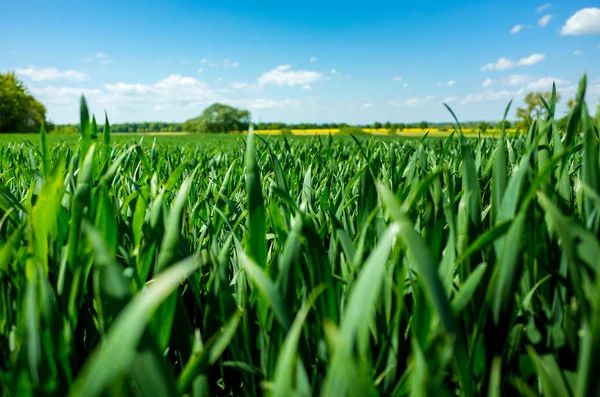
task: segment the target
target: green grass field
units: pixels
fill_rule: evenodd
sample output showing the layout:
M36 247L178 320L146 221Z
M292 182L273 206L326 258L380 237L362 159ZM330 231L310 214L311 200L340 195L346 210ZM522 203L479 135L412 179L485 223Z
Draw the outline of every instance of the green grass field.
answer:
M536 395L581 397L600 394L600 173L598 132L584 102L583 79L566 130L558 130L553 117L555 101L546 104L549 115L538 119L527 135L469 140L459 133L444 139L295 138L246 136L181 136L152 139L104 134L95 139L86 108L82 107L82 136L0 136L0 388L2 395L137 396L291 396L413 396Z

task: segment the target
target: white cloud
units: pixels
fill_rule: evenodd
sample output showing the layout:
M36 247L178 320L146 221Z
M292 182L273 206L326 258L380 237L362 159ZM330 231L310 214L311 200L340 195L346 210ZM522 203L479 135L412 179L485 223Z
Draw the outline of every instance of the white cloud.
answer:
M236 68L240 66L239 62L233 62L227 59L225 59L220 61L216 61L206 58L201 59L201 63L209 67L210 68Z
M552 15L550 14L549 14L542 16L538 21L538 25L541 27L545 27L550 21L552 19Z
M309 61L315 63L313 62L317 62L317 58L314 56L312 56L309 60Z
M364 108L370 108L374 106L374 104L370 103L365 103L361 106Z
M302 85L303 86L322 80L325 77L320 73L315 71L303 70L291 70L292 65L281 65L270 71L265 73L259 77L258 82L261 85L292 86Z
M547 3L538 7L536 10L537 13L541 13L542 12L546 9L552 7L552 5L551 3Z
M69 96L78 98L82 95L89 97L101 95L102 91L98 89L82 89L66 87L60 87L49 86L41 88L31 88L30 91L37 96L38 96L52 100L52 98L58 99L64 97L69 97Z
M109 56L104 53L99 52L97 53L96 54L96 58L99 59L102 64L109 64L113 62L113 61Z
M523 66L531 66L536 64L540 62L545 59L545 55L537 53L529 56L530 57L522 58L516 62L509 59L503 57L494 63L489 63L481 67L479 71L485 71L498 70L498 71L510 69Z
M394 77L393 76L393 81L402 81L402 77L398 76Z
M248 93L262 91L263 87L262 85L254 83L240 82L232 82L228 85L234 90L241 90Z
M490 78L488 78L482 83L482 87L485 88L486 88L492 85L493 84L497 83L497 81Z
M242 82L233 82L229 85L234 89L244 89L248 87L249 85L248 83Z
M113 96L116 101L127 98L133 101L161 103L166 102L186 102L208 100L215 96L213 90L207 87L205 83L191 77L186 77L176 74L172 74L167 77L152 85L142 84L134 84L121 82L114 84L105 84L104 88L109 96Z
M302 104L303 102L302 100L290 99L277 100L269 99L254 99L249 103L249 107L255 109L280 108L290 106L297 106Z
M551 90L553 82L558 86L567 84L571 83L568 81L551 77L544 77L532 82L527 85L527 90L534 90L538 91L547 90Z
M84 59L85 62L98 62L104 65L106 65L110 64L114 62L107 54L101 52L97 52L93 56L85 58Z
M154 110L159 111L162 109L161 105L155 105L153 108Z
M404 83L403 87L406 88L410 85L408 83Z
M309 85L304 85L302 88L303 91L311 91L312 89L313 88Z
M197 71L199 73L203 73L204 69L202 68L198 68Z
M452 97L445 98L442 102L447 103L455 102L458 101L458 98L454 96L450 96Z
M63 79L71 80L76 81L83 81L89 79L89 76L84 73L77 71L73 70L69 70L61 71L56 68L40 68L36 66L30 66L24 69L20 68L15 69L16 73L22 76L28 77L35 81L39 81Z
M527 26L524 25L518 24L514 26L510 31L511 34L515 34L519 32Z
M518 74L510 74L508 78L508 85L511 86L520 86L528 84L536 78L535 76Z
M340 73L335 69L333 69L329 72L334 75L338 75Z
M423 98L411 98L403 100L391 100L388 102L391 106L398 107L413 107L423 105L436 98L435 97L430 95Z
M578 55L582 55L583 53L583 52L579 50L574 50L572 54L576 56Z
M489 89L481 93L475 94L471 94L464 98L460 103L462 104L479 103L491 101L495 101L501 99L507 99L513 96L513 93L507 90L497 91L489 90Z
M566 21L565 25L561 28L561 35L595 35L600 34L600 8L585 8L578 11Z
M451 80L446 83L448 87L449 86L451 87L453 86L457 83L455 82L457 81Z

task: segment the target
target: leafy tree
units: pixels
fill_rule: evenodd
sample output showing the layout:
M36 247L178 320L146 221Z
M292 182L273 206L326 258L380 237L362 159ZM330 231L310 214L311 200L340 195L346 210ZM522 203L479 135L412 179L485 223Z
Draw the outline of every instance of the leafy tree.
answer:
M382 128L382 124L380 122L376 122L373 125L373 127L374 129L378 129Z
M489 127L488 123L484 122L480 122L482 123L479 123L478 128L481 132L485 133Z
M521 107L517 108L517 116L520 120L516 126L522 130L528 130L533 119L537 118L538 114L543 115L546 111L540 99L541 96L546 102L550 102L552 94L551 92L529 92L525 98L525 107ZM556 100L559 101L560 97L557 92Z
M45 122L46 114L46 110L45 106L30 95L21 81L12 73L0 74L0 133L7 132L38 132Z
M403 129L407 128L406 125L407 124L401 123L399 124L398 125L398 130L402 131Z
M384 123L383 128L388 129L386 130L390 130L392 128L392 124L388 121L389 122Z
M507 120L505 120L498 123L498 128L501 129L504 125L504 128L505 130L511 128L511 123Z
M250 113L246 110L239 109L219 103L215 103L204 110L201 116L186 121L184 124L184 129L190 132L209 133L223 133L237 131L243 131L249 128L250 122Z
M424 121L423 121L419 123L419 128L423 129L427 129L429 126L428 122Z

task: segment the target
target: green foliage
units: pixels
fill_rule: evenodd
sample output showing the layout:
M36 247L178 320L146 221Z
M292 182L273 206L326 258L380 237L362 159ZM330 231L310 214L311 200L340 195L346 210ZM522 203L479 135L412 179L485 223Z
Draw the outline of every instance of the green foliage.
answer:
M184 128L187 132L206 133L216 133L239 132L247 130L250 124L250 114L248 111L239 109L226 105L215 103L204 110L199 117L188 120L184 123Z
M0 73L0 133L13 132L40 132L41 126L45 123L46 113L46 108L31 95L28 92L22 82L12 73L8 73L4 74Z
M520 121L514 126L522 131L527 132L533 120L544 117L547 112L543 105L543 100L549 102L552 96L552 92L530 92L525 97L525 107L521 108L517 108L517 112L516 116ZM556 96L556 102L560 101L560 96Z
M505 130L511 128L512 125L510 121L506 120L504 120L499 123L497 128L500 129L504 128Z
M425 121L423 121L419 123L419 128L424 129L428 128L429 127L429 123Z
M483 133L485 133L490 127L488 123L486 122L480 122L478 126L478 130Z
M600 168L598 127L584 101L585 83L583 79L565 131L559 135L555 121L556 95L543 104L546 113L527 134L467 140L460 131L443 141L432 138L405 140L395 137L340 137L246 136L190 136L154 142L114 137L107 120L102 135L82 100L80 138L63 141L42 132L38 143L0 141L0 395L5 396L30 395L235 396L516 395L597 396L600 361Z

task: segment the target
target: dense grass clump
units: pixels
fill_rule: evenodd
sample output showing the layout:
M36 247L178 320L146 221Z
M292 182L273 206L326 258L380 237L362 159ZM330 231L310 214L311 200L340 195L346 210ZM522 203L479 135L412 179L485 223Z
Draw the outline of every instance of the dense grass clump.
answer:
M83 102L79 142L49 145L44 132L38 146L27 141L0 144L0 387L3 396L52 395L90 396L107 395L167 396L174 395L282 396L523 395L586 396L600 393L600 376L600 174L598 133L584 101L584 77L566 129L556 129L554 98L526 135L468 140L459 131L445 140L353 139L272 137L265 140L253 134L221 144L217 141L162 144L111 142L109 124L99 136Z

